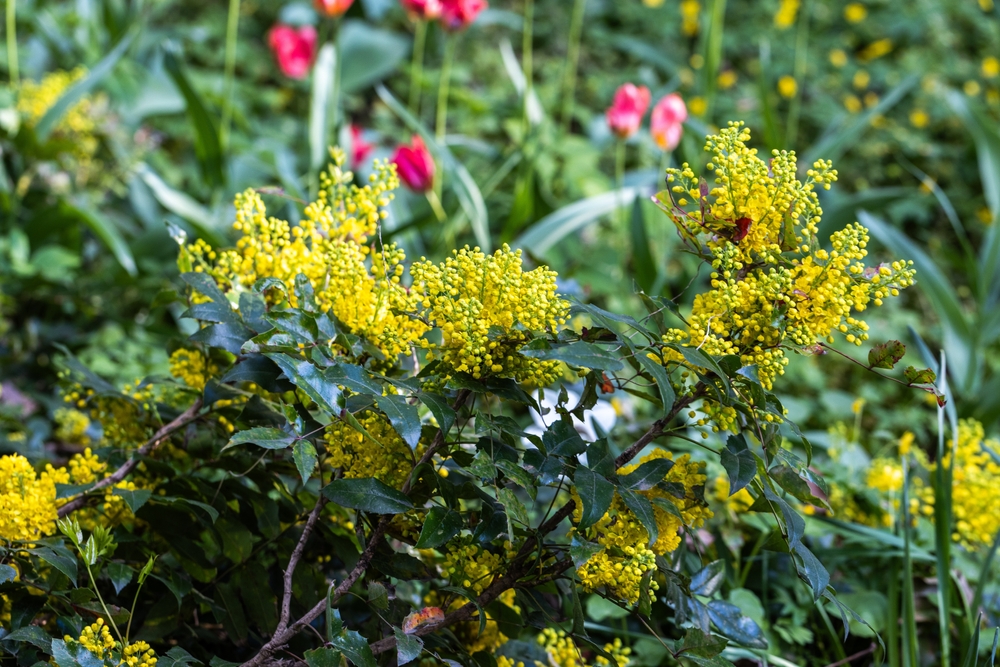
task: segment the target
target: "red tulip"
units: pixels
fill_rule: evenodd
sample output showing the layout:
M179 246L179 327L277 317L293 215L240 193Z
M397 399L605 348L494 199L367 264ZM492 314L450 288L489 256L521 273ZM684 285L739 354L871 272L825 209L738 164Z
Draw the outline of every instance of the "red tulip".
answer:
M374 148L374 144L369 143L364 140L361 128L353 124L350 127L352 146L352 169L361 164Z
M442 10L441 0L400 0L400 3L410 16L416 19L430 20L438 18L441 14Z
M315 6L318 11L329 17L336 17L345 13L353 4L354 0L315 0Z
M435 164L429 151L420 136L414 135L412 139L412 145L403 145L398 147L392 159L397 168L397 173L404 184L414 191L423 192L430 190L433 184L435 172Z
M441 0L441 18L443 26L448 30L455 31L464 29L470 25L483 10L487 8L488 4L486 0Z
M650 91L644 86L637 87L633 84L627 83L618 88L615 94L612 106L606 112L607 121L610 128L615 135L621 139L626 139L638 131L651 99Z
M680 95L674 92L662 98L654 107L651 116L650 129L655 142L663 151L672 151L679 143L683 130L682 124L688 116L686 105Z
M268 34L268 43L275 56L281 70L286 76L297 79L301 79L308 75L315 54L317 37L316 30L311 26L303 26L297 29L287 25L279 24L271 29Z

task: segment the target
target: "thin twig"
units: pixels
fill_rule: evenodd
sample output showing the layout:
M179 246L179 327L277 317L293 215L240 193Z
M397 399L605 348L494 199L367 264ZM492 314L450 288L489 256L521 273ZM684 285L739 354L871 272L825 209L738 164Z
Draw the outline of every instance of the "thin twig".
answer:
M135 451L129 459L119 469L109 476L99 481L87 491L92 491L115 484L123 480L138 464L141 458L149 454L172 434L198 418L198 412L202 405L202 401L199 397L189 408L176 418L159 429L154 436ZM59 508L57 517L62 518L87 504L87 495L81 495Z
M866 655L873 653L876 649L876 644L873 643L867 648L843 659L825 666L827 667L840 667Z
M276 634L286 629L289 621L292 592L292 577L304 551L305 546L319 516L321 511L326 503L326 498L321 495L310 513L300 538L290 558L283 577L283 594L280 618L276 630Z

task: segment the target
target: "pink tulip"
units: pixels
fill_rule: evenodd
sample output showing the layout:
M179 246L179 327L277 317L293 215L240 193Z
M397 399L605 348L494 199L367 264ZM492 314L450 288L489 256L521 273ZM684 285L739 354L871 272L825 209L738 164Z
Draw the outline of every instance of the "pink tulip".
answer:
M363 137L362 129L353 123L350 127L352 146L352 169L357 168L374 149L375 145L365 141Z
M436 19L441 15L442 9L441 0L400 0L400 3L410 16L416 19L429 20Z
M486 0L441 0L441 18L443 26L448 30L455 31L464 29L470 25L483 10L487 8L488 4Z
M435 172L435 164L429 151L420 136L414 135L412 139L412 145L403 145L398 147L391 160L397 166L397 173L403 183L413 190L419 192L427 192L432 188Z
M316 9L328 17L335 17L340 16L346 12L353 4L354 0L315 0Z
M612 132L620 139L626 139L636 133L640 126L651 99L650 91L644 86L637 87L633 84L627 83L618 88L615 94L612 106L606 112L607 122Z
M275 56L281 71L290 78L301 79L308 75L315 54L317 37L316 30L311 26L306 25L296 29L288 25L278 24L271 29L268 34L268 43Z
M686 106L680 95L676 93L672 93L662 98L654 107L651 116L651 133L656 144L664 151L673 151L679 143L683 130L682 124L686 119L688 114Z

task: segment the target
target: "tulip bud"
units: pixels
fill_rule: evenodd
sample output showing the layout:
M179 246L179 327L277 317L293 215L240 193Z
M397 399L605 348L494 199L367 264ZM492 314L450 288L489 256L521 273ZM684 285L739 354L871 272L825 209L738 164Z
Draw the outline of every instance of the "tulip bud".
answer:
M353 169L356 169L374 149L374 145L365 141L363 137L362 129L356 125L351 124L350 129L351 134L352 156L351 164Z
M303 26L297 29L287 25L279 24L271 29L268 34L268 43L283 74L291 78L300 79L308 75L315 54L317 37L315 29L311 26Z
M430 20L438 18L442 12L442 7L441 0L400 0L400 4L413 19Z
M335 17L343 15L353 4L354 0L315 0L315 6L318 11L328 17Z
M435 164L429 151L420 136L414 135L411 145L403 145L398 147L391 161L396 165L398 177L409 188L418 192L427 192L432 188L435 174Z
M441 0L441 21L446 30L455 31L467 28L488 5L487 0Z
M651 99L650 91L644 86L637 87L633 84L627 83L618 88L615 94L612 106L606 111L606 118L611 131L620 139L627 139L638 131Z
M682 124L687 118L687 107L679 94L673 93L661 99L655 106L652 112L650 126L652 136L657 145L664 151L672 151L679 143L683 130Z

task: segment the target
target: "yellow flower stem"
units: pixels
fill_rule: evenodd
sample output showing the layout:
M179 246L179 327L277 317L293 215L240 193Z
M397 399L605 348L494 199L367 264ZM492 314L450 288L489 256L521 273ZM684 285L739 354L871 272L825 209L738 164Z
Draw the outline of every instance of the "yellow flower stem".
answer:
M422 88L423 62L426 42L427 26L428 22L422 19L416 19L411 69L409 103L408 107L412 114L419 118Z
M16 32L16 0L7 0L6 13L6 34L9 74L11 83L16 86L19 82L19 77L18 56Z
M82 558L83 561L86 568L92 584L92 587L108 619L108 623L114 631L119 640L124 647L125 642L113 619L111 614L98 589L97 583L90 566L86 558Z
M224 151L228 148L230 127L232 115L232 101L235 76L236 49L237 45L240 8L240 0L229 0L225 53L223 99L220 127L220 143Z
M803 85L805 78L808 59L807 45L808 47L809 19L811 4L809 0L804 0L798 16L798 26L795 49L794 76L796 84L796 89L789 106L785 145L793 149L797 140L798 127L801 108L801 100Z
M568 132L572 121L578 65L586 0L575 0L571 19L569 35L569 42L566 59L562 95L561 123L564 131Z

